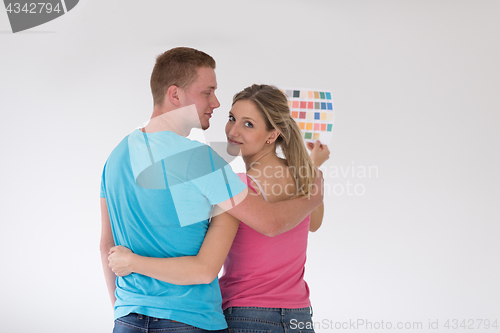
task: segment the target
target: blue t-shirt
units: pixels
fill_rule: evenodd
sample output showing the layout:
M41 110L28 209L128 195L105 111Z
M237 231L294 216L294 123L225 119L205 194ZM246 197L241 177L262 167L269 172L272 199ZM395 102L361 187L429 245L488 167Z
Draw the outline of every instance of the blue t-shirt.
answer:
M197 141L193 141L169 131L150 133L135 130L123 140L111 153L104 168L101 185L101 197L106 198L115 244L127 247L137 254L150 257L169 257L192 256L198 253L206 233L213 205L223 202L240 193L246 186L223 159L208 146ZM142 275L133 273L124 277L118 277L116 281L115 319L133 312L158 318L170 319L208 330L219 330L227 327L221 308L221 295L217 278L209 284L183 286L171 284Z

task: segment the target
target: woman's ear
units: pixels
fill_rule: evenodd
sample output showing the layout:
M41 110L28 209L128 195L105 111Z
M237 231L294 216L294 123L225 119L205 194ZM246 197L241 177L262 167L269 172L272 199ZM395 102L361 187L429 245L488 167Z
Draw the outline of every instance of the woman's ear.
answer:
M271 134L268 138L267 141L270 143L272 143L276 141L280 134L281 133L277 130L273 130Z

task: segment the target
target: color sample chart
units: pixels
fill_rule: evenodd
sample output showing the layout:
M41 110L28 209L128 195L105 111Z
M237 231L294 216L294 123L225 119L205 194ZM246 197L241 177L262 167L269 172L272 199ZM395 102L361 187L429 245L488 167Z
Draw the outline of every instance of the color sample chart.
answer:
M334 114L334 110L331 92L323 90L280 88L288 96L288 103L292 117L298 124L303 133L303 137L306 142L314 142L318 140L323 144L328 145L331 141L333 134Z

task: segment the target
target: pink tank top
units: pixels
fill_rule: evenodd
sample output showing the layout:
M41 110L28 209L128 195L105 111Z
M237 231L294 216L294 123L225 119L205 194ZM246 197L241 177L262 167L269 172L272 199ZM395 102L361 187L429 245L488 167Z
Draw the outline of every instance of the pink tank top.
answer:
M304 279L307 243L310 219L309 215L298 226L291 230L275 237L267 237L249 227L244 223L240 222L239 228L231 248L224 264L223 274L219 281L223 300L222 309L235 306L245 306L279 308L302 308L310 306L308 286ZM237 175L255 192L247 175L243 173Z

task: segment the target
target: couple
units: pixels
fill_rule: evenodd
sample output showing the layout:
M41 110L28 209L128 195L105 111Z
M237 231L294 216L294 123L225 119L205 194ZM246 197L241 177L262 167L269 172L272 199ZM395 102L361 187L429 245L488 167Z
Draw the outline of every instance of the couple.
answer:
M208 54L189 48L174 48L158 56L151 78L154 109L149 125L126 136L110 155L104 168L101 184L101 210L102 216L101 257L107 285L115 312L115 332L151 332L168 331L191 332L222 332L243 330L247 332L284 332L284 324L289 328L292 318L297 322L311 322L309 291L303 278L308 232L318 230L323 217L322 178L316 168L328 158L328 149L318 143L310 146L311 158L307 153L297 125L290 115L285 95L273 86L253 85L235 95L227 124L228 154L242 154L248 173L237 176L210 147L186 138L193 126L208 129L212 111L220 105L216 97L215 61ZM281 146L286 161L276 155L276 146ZM224 263L224 273L219 282L216 276Z

